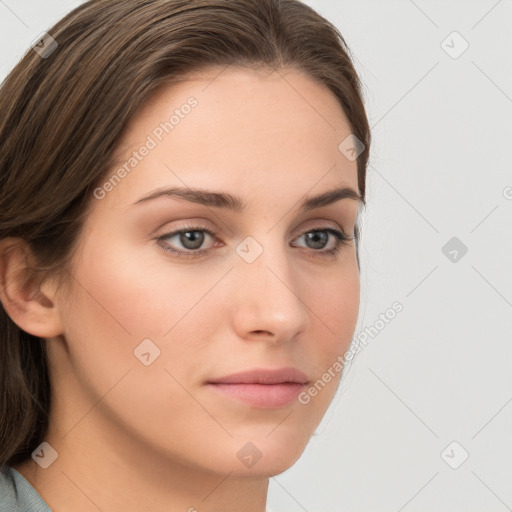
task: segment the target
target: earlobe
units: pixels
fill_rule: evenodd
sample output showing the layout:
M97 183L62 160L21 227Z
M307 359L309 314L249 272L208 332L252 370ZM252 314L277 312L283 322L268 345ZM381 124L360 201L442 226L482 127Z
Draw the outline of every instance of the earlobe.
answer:
M52 291L42 291L41 280L37 273L31 274L31 256L30 251L22 239L8 238L0 241L0 299L4 309L14 323L23 330L35 336L47 338L62 334L63 328L54 295Z

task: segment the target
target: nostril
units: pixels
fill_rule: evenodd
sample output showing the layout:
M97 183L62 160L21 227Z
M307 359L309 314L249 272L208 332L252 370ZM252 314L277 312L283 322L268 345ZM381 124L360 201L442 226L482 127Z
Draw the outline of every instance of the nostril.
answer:
M256 330L252 332L258 334L263 333L265 333L272 334L268 332L270 331L262 330Z

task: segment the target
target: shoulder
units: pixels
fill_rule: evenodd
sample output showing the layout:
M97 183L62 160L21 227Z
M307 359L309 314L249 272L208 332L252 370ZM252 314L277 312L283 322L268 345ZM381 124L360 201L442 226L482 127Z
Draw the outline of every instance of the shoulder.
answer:
M8 467L0 472L0 512L52 512L50 508L31 484L17 471L14 468Z

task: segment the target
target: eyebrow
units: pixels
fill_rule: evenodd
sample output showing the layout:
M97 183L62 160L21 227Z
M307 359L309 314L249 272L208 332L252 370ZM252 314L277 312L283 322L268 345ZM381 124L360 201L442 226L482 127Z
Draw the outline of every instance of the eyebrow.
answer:
M210 207L229 209L237 213L243 213L247 205L242 202L241 197L227 193L215 192L202 189L196 189L177 187L165 188L158 189L145 196L137 200L134 205L143 204L158 198L165 197L178 197L194 203L198 203ZM311 210L329 205L343 199L350 199L358 201L362 201L362 197L353 189L349 187L340 187L312 196L307 196L301 203L299 209L303 213Z

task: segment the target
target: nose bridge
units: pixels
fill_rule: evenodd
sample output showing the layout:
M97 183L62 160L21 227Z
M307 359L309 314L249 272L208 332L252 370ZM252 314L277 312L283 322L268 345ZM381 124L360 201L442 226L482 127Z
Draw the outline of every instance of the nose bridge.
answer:
M303 303L304 298L300 296L300 287L297 282L298 274L294 269L287 246L278 237L266 234L259 237L261 242L250 236L246 237L236 248L238 256L235 267L236 279L238 291L236 295L235 316L240 335L244 336L253 331L266 331L272 333L276 338L283 339L290 338L307 327L309 320L308 307Z

